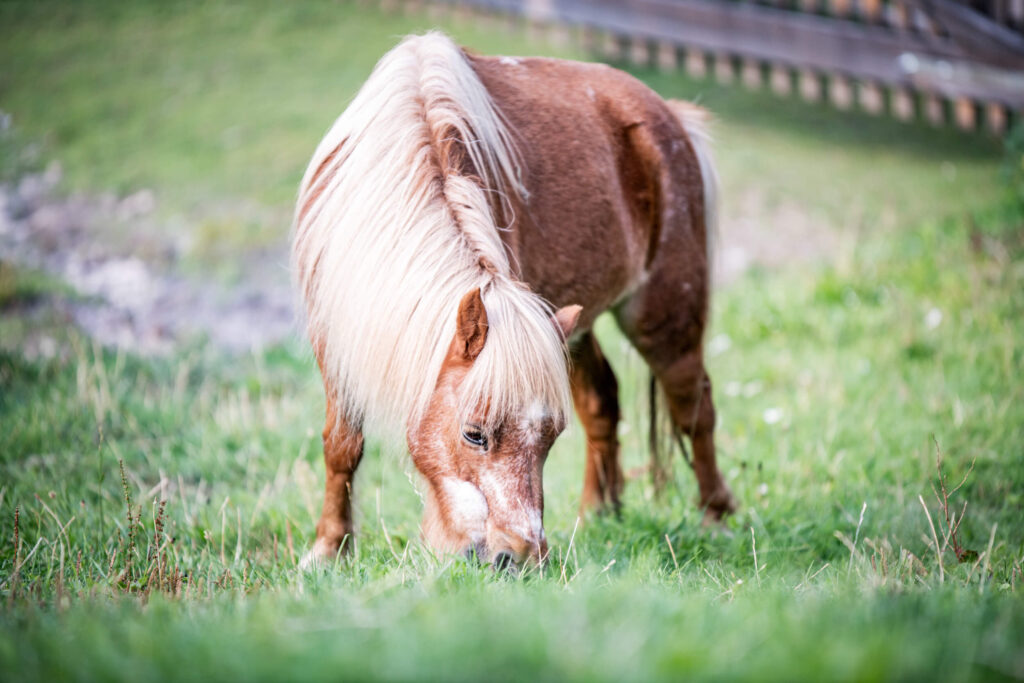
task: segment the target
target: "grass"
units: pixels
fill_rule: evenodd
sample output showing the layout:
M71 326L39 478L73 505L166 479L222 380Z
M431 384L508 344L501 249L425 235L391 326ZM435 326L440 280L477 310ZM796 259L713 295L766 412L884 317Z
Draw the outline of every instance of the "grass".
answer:
M1024 677L1024 609L1020 589L1024 556L1024 388L1017 378L1024 367L1024 209L1003 194L997 146L990 141L799 105L641 71L665 95L697 95L719 113L722 169L732 195L755 187L772 201L796 201L829 222L858 229L847 250L814 266L748 273L716 295L708 356L720 414L718 440L722 467L744 507L720 529L702 529L693 478L678 459L672 486L657 500L645 476L628 482L622 518L596 518L576 527L584 439L576 426L560 438L545 469L546 524L554 560L542 571L514 581L456 559L433 556L418 543L419 500L404 455L373 445L356 478L358 535L353 558L324 573L302 574L294 563L311 541L322 481L319 432L323 401L315 367L300 341L248 356L228 357L198 342L170 358L145 358L103 349L65 328L53 355L27 356L16 344L0 346L0 676L19 680L419 678L589 680L720 679L993 680ZM0 13L0 104L24 140L42 140L40 158L61 160L69 193L155 188L162 207L217 247L235 212L265 216L252 239L282 240L293 187L318 137L395 35L429 23L424 17L398 18L346 4L196 4L154 5L4 3ZM646 464L643 366L604 318L597 330L622 383L624 465L633 470ZM3 332L33 324L24 312L68 291L44 276L5 265L1 276ZM542 47L444 20L460 39L492 52L536 52ZM950 489L966 477L951 501L966 562L957 561L937 496L940 472Z

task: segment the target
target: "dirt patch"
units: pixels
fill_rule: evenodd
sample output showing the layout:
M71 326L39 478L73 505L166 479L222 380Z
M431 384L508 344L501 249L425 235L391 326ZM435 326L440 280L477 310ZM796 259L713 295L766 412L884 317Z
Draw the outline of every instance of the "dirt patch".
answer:
M55 191L61 176L59 165L51 165L45 173L24 176L17 183L0 185L0 258L20 267L38 269L64 280L83 296L71 301L51 302L62 307L67 318L99 343L144 354L167 354L183 342L201 338L233 353L261 348L284 340L295 333L294 310L283 247L238 252L238 274L230 284L186 271L187 232L173 222L158 218L155 195L146 189L121 198L114 195L60 197Z
M750 188L724 198L714 263L715 285L726 286L752 266L776 268L792 264L819 261L836 252L840 245L842 232L839 227L792 201L771 201L758 188Z

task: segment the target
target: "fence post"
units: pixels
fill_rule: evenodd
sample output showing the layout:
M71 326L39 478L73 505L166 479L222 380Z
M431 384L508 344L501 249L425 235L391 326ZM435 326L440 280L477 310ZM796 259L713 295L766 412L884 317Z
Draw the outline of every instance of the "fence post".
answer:
M742 79L743 85L749 89L756 90L760 88L762 83L761 65L758 61L750 58L744 58L742 62Z
M613 62L620 61L622 57L622 46L619 37L614 33L610 31L604 31L602 36L601 47L601 51L604 58Z
M1006 132L1007 124L1007 116L1005 107L999 103L991 102L986 105L986 120L989 131L997 136L1001 136Z
M965 130L974 130L977 124L976 117L976 111L974 103L971 99L964 97L958 97L954 103L954 113L957 126Z
M425 7L427 16L431 21L442 21L446 16L448 7L442 3L434 2L427 2Z
M462 3L459 3L455 5L453 12L453 18L459 22L467 23L475 19L475 13L476 14L474 6Z
M686 71L689 76L696 79L702 79L706 77L707 73L707 67L704 52L695 48L688 48L685 53L685 61Z
M850 12L850 0L831 0L829 4L829 10L832 15L837 17L844 18L848 16Z
M858 87L859 93L858 99L862 109L870 114L877 115L884 109L884 99L882 90L876 82L864 80L860 82Z
M715 54L714 59L714 68L716 81L720 84L726 85L731 84L734 80L735 75L731 56L728 53L720 52Z
M585 54L593 56L599 54L600 50L600 35L592 26L586 25L579 30L579 36L581 47Z
M800 70L799 75L799 88L801 96L805 101L812 102L818 102L821 98L821 82L817 73L810 69L805 68Z
M528 41L539 43L545 42L547 38L546 28L543 23L535 19L529 18L528 16L524 18L525 30L525 34Z
M564 48L573 43L572 31L570 27L561 23L556 22L548 24L548 39L550 43L559 48Z
M907 31L908 23L908 12L906 7L902 0L894 0L885 6L884 13L884 19L886 24L900 31Z
M630 47L629 54L631 63L636 66L648 66L650 63L650 50L646 39L637 37L630 38Z
M891 108L893 113L896 118L902 121L911 121L914 117L914 104L913 99L909 91L904 88L896 87L891 90Z
M849 80L845 76L838 74L834 74L830 76L829 87L829 98L831 102L837 109L844 110L849 110L853 103L852 87Z
M674 43L667 41L659 41L657 51L657 62L658 68L662 71L674 71L677 67L677 49Z
M935 126L940 126L944 124L945 120L945 109L943 101L936 93L927 93L923 95L924 101L925 116L929 123Z
M789 68L785 66L776 64L772 66L770 79L772 91L777 95L784 96L790 95L792 91L792 78Z
M881 12L881 4L880 0L859 0L859 16L869 23L878 23Z

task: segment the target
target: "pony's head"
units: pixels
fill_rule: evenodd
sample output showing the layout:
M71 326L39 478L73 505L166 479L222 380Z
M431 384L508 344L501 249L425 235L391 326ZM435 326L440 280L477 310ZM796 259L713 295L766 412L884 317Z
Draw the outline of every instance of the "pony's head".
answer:
M467 385L472 383L472 373L488 342L488 317L479 288L465 295L459 304L455 331L424 416L407 430L408 443L414 462L427 481L426 507L423 525L424 538L433 547L444 552L472 554L499 569L516 569L526 562L543 560L548 550L543 528L543 500L542 471L549 449L566 424L563 407L552 405L539 396L521 396L514 404L496 412L497 397L468 394L473 399L466 405ZM567 338L579 317L580 306L568 306L557 311L547 322L561 341Z

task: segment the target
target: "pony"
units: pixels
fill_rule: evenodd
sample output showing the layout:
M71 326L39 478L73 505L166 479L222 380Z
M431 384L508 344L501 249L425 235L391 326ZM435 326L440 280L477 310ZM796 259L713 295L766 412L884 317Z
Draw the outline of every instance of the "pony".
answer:
M712 388L703 363L702 340L708 312L709 258L717 189L705 111L689 103L664 100L633 77L605 65L543 58L486 57L464 51L441 32L408 37L384 56L316 149L300 184L292 234L292 267L305 310L307 331L325 385L326 419L323 435L326 489L314 544L303 560L306 567L339 556L353 532L351 502L353 478L363 453L365 434L404 434L413 463L425 482L422 538L439 552L474 554L482 561L511 570L546 557L542 467L573 406L587 436L581 511L619 509L623 482L616 431L619 415L616 378L591 329L597 315L609 309L664 391L674 430L690 438L701 506L707 520L717 520L737 505L716 464Z

